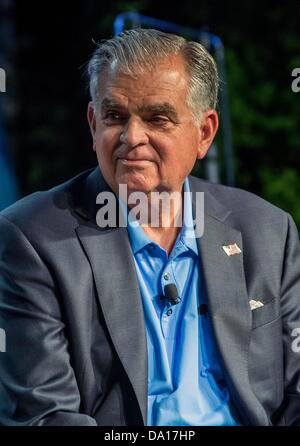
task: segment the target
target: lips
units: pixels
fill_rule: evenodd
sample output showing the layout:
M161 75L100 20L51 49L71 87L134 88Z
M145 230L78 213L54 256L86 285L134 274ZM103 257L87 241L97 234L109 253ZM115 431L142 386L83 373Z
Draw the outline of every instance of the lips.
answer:
M140 154L137 155L139 156L135 156L133 153L129 153L125 155L118 156L118 159L133 161L152 161L152 160L149 156Z
M142 166L147 165L153 163L153 161L148 159L140 158L118 158L118 159L122 164L130 166Z
M132 150L126 153L125 151L117 156L117 160L123 164L123 165L134 166L142 166L147 165L154 162L153 157L149 156L150 155L140 150Z

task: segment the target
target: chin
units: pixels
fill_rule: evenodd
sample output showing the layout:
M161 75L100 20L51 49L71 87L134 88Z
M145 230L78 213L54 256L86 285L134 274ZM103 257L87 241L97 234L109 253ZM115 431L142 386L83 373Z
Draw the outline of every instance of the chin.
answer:
M147 194L153 190L150 186L149 188L149 184L143 184L133 183L129 182L128 184L127 182L127 188L128 194L135 192L143 192Z
M131 175L123 175L118 179L117 183L120 185L121 184L126 184L128 193L135 192L143 192L147 193L150 192L155 189L153 182L144 178L134 178L133 179Z

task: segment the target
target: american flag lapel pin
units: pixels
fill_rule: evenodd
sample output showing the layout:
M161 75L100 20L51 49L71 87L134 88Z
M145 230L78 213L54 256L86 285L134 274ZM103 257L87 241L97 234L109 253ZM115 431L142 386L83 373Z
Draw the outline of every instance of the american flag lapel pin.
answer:
M231 256L239 254L242 252L238 245L235 243L236 244L227 245L223 245L222 247L225 252L228 256Z

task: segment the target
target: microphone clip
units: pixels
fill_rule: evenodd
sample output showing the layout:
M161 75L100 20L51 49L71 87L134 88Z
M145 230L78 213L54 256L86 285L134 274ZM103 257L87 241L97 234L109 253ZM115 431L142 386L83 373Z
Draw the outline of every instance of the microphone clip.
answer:
M180 303L181 301L181 297L180 299L179 294L177 288L175 284L169 284L164 286L164 295L159 298L162 300L166 300L172 305L176 305Z

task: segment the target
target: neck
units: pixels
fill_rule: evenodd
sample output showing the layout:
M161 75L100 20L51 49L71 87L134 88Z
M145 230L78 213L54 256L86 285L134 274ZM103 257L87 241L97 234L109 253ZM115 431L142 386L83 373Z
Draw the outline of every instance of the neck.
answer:
M146 194L142 192L135 192L131 200L131 193L125 195L119 194L127 204L130 209L130 215L138 221L149 238L158 244L170 254L183 224L183 195L181 186L181 191L161 191L163 192L152 191Z
M146 227L142 227L147 236L153 241L158 244L161 248L165 249L168 254L168 256L171 252L176 241L178 235L181 229L180 227L160 228L162 227L156 228Z
M141 225L149 238L154 241L167 251L168 255L170 253L174 245L183 223L183 197L181 192L174 192L171 194L152 195L150 200L148 200L148 206L147 208L149 217L147 223Z

